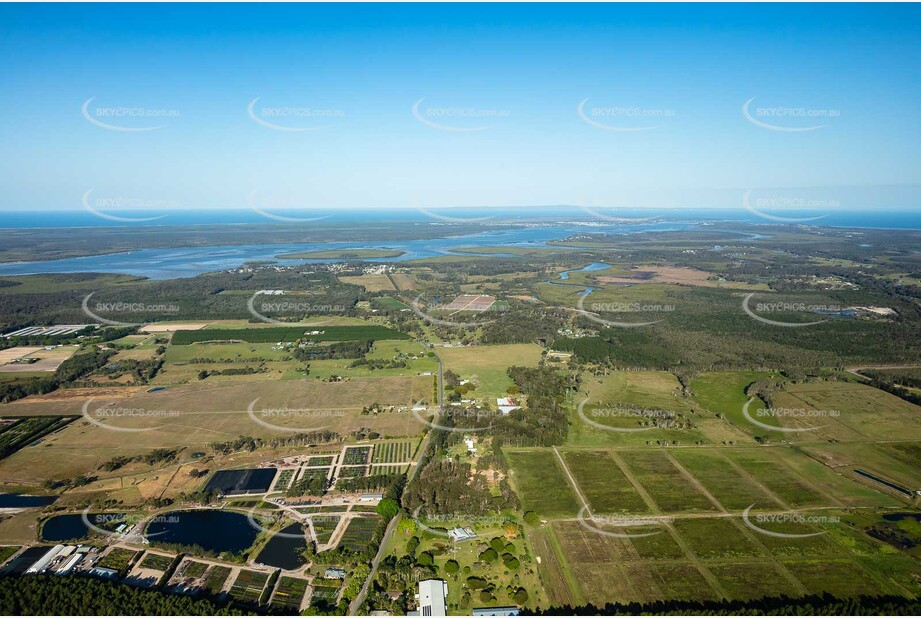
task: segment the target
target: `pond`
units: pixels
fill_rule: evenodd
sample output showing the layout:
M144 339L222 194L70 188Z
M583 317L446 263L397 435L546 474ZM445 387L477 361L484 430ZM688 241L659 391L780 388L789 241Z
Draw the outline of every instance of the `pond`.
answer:
M81 540L97 534L89 529L84 521L82 514L65 514L51 517L44 522L41 528L41 540L51 542L67 542ZM87 515L88 521L102 528L109 529L114 529L121 523L125 522L125 513L92 513Z
M185 511L173 511L155 517L148 525L144 534L150 541L190 546L198 546L207 551L219 554L224 552L241 553L248 549L258 536L259 530L250 523L246 515L235 512L210 509Z
M0 494L0 508L30 508L47 506L53 503L57 500L57 496L34 496L18 494Z
M299 523L294 523L281 530L281 534L272 537L255 561L269 566L289 570L294 570L307 563L301 552L306 548L303 526ZM293 538L289 535L299 535L299 538Z

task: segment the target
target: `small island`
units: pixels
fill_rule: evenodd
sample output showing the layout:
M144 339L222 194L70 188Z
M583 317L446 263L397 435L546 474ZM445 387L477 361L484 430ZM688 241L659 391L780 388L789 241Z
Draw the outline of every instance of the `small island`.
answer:
M280 259L368 259L391 258L402 256L406 252L401 250L375 249L334 249L330 250L322 250L283 254L275 256Z

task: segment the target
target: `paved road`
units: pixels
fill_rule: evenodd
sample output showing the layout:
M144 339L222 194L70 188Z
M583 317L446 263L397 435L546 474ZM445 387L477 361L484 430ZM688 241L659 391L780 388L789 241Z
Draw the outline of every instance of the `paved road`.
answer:
M360 591L350 604L348 612L349 616L356 616L359 609L364 602L379 565L385 554L390 539L400 519L398 514L388 524L378 550L370 565L371 570ZM427 451L432 431L428 431L419 450L416 465L411 467L407 477L407 484L412 480L421 466L421 461ZM441 359L436 357L438 364L438 373L437 377L438 387L438 411L434 420L436 422L439 415L443 412L444 406L443 371L443 365Z

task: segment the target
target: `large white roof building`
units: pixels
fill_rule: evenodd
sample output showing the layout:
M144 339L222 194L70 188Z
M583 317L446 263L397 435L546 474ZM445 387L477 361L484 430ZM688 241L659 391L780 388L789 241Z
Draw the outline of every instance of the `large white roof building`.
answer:
M418 616L446 616L446 599L448 592L446 581L435 579L430 579L419 582L416 598L418 603Z

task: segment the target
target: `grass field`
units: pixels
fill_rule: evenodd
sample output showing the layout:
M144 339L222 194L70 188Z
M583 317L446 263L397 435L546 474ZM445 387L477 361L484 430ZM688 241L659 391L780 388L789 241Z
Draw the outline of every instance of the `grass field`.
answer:
M745 437L742 433L718 417L715 413L700 405L694 398L685 396L676 377L672 373L649 371L615 371L601 377L589 376L584 378L578 402L583 402L581 415L573 411L567 446L642 446L649 442L677 444L701 443L716 444Z
M776 398L776 407L822 414L814 418L791 417L786 424L794 428L811 427L817 428L788 438L798 441L850 441L887 440L907 435L921 435L921 407L878 389L855 382L830 381L814 383L788 385Z
M663 451L648 451L646 452L623 452L621 456L636 479L646 490L662 512L670 513L679 512L708 512L718 510L673 464Z
M439 572L448 584L447 604L452 607L448 614L470 615L474 607L516 605L515 601L508 595L508 587L524 586L530 595L526 607L533 608L548 605L548 597L544 591L537 571L545 565L551 565L546 556L542 556L540 565L535 556L536 549L531 546L531 534L507 537L501 523L478 522L474 524L479 540L453 544L443 537L419 531L415 533L421 541L417 552L427 552L432 555ZM509 553L519 561L518 566L508 567L500 560L489 562L479 556L491 542L500 542L503 546L501 554ZM406 554L406 546L413 534L397 528L387 547L387 554L397 556ZM487 601L477 593L464 594L471 589L465 585L469 574L486 580L491 586L491 597ZM456 574L447 573L445 567L448 560L455 560L461 568Z
M392 297L386 296L373 299L371 302L373 307L385 311L397 311L410 310L410 306L399 300Z
M71 357L78 350L78 346L70 345L47 350L43 347L14 348L2 351L6 358L7 364L0 364L0 373L30 373L40 372L46 375L51 375L63 362ZM8 362L17 357L37 358L37 362L27 363L18 363Z
M369 428L385 436L400 437L417 435L423 424L408 412L360 415L361 408L376 403L389 406L409 406L423 395L431 397L431 378L423 378L424 389L416 377L356 378L341 382L307 381L217 385L203 383L172 387L155 392L127 387L105 391L86 389L52 394L4 405L6 415L23 414L33 417L50 411L79 415L83 404L92 399L88 409L92 417L97 410L110 408L140 410L143 414L101 418L105 425L142 431L111 431L80 418L54 434L46 436L38 446L27 446L0 462L0 478L32 487L47 479L71 478L78 474L92 474L100 480L80 491L99 490L113 491L132 490L138 500L168 492L194 491L195 480L187 475L136 464L108 473L97 469L117 452L125 456L142 455L155 448L186 448L185 459L196 451L209 452L209 444L242 436L275 437L287 435L283 428L311 431L327 429L346 435L360 428ZM247 412L248 405L255 400L253 416L281 429L258 423ZM296 410L293 414L265 416L264 410Z
M696 519L678 519L673 523L679 534L683 537L691 551L699 558L703 560L737 558L764 557L764 553L759 548L752 539L751 533L728 518L698 518Z
M362 326L278 326L258 328L182 330L172 334L171 345L186 345L206 341L241 341L249 343L266 343L292 341L299 339L317 341L346 341L361 340L406 339L408 335L382 326L369 324Z
M607 376L605 380L588 393L593 401L631 404L644 408L656 408L681 412L687 411L691 404L681 398L681 385L673 374L665 372L643 371L632 371L630 372L613 372Z
M563 456L568 468L575 478L579 487L589 504L594 515L616 513L644 514L649 512L649 508L614 460L604 451L565 451Z
M556 458L551 451L530 451L508 451L507 455L512 469L511 481L522 502L523 510L536 512L545 518L566 517L575 517L581 506Z
M687 432L678 444L662 441L657 428L638 438L616 436L585 426L575 414L566 445L558 450L594 514L663 514L671 523L630 528L606 526L602 518L584 527L573 515L578 502L551 449L505 450L523 509L558 513L531 534L536 553L544 558L538 570L550 598L558 605L633 601L735 599L828 592L846 597L862 594L921 594L919 562L907 553L921 533L915 518L883 515L908 500L853 473L858 468L907 487L919 486L921 449L912 439L917 433L918 408L860 383L827 381L788 385L774 394L775 407L841 410L819 430L788 435L756 427L742 416L748 384L774 375L763 372L703 373L692 382L691 397L686 397L671 374L651 372L612 372L600 378L588 377L572 408L588 394L601 402L682 411L692 420L702 439L689 442ZM751 528L739 515L751 506L751 517L761 528ZM781 418L777 426L802 427L800 420ZM572 506L566 516L558 505L561 493ZM630 538L606 536L603 532L649 534ZM768 446L759 446L753 437L766 435ZM758 399L752 406L767 407Z
M512 366L535 366L540 359L542 348L535 344L511 344L450 348L438 348L437 353L444 363L445 368L458 374L461 378L473 381L478 386L472 395L476 397L502 398L514 382L507 376L507 369Z
M805 482L796 473L783 463L783 459L775 456L772 451L748 449L725 451L726 456L762 485L768 489L776 499L788 507L793 508L828 505L829 499L821 494L816 488Z
M4 563L20 549L20 546L0 546L0 566Z
M746 559L744 563L723 563L711 564L707 567L730 598L743 600L759 598L767 596L777 596L784 595L792 597L797 595L797 589L771 562Z
M751 384L759 380L778 376L768 372L715 372L704 373L691 382L691 388L698 403L710 411L719 414L741 430L750 434L763 432L743 418L742 412L743 407L748 400L744 390ZM767 407L763 401L757 400L751 404L754 409L761 407ZM772 418L760 419L764 424L774 424Z
M740 511L755 503L758 508L771 509L781 508L780 504L767 492L762 489L754 479L732 466L729 461L722 457L716 449L708 450L676 450L672 453L673 457L701 483L718 501L722 506L732 511Z
M385 274L365 274L353 276L342 276L338 277L339 281L343 283L360 286L369 292L390 291L394 291L395 287L389 277Z

